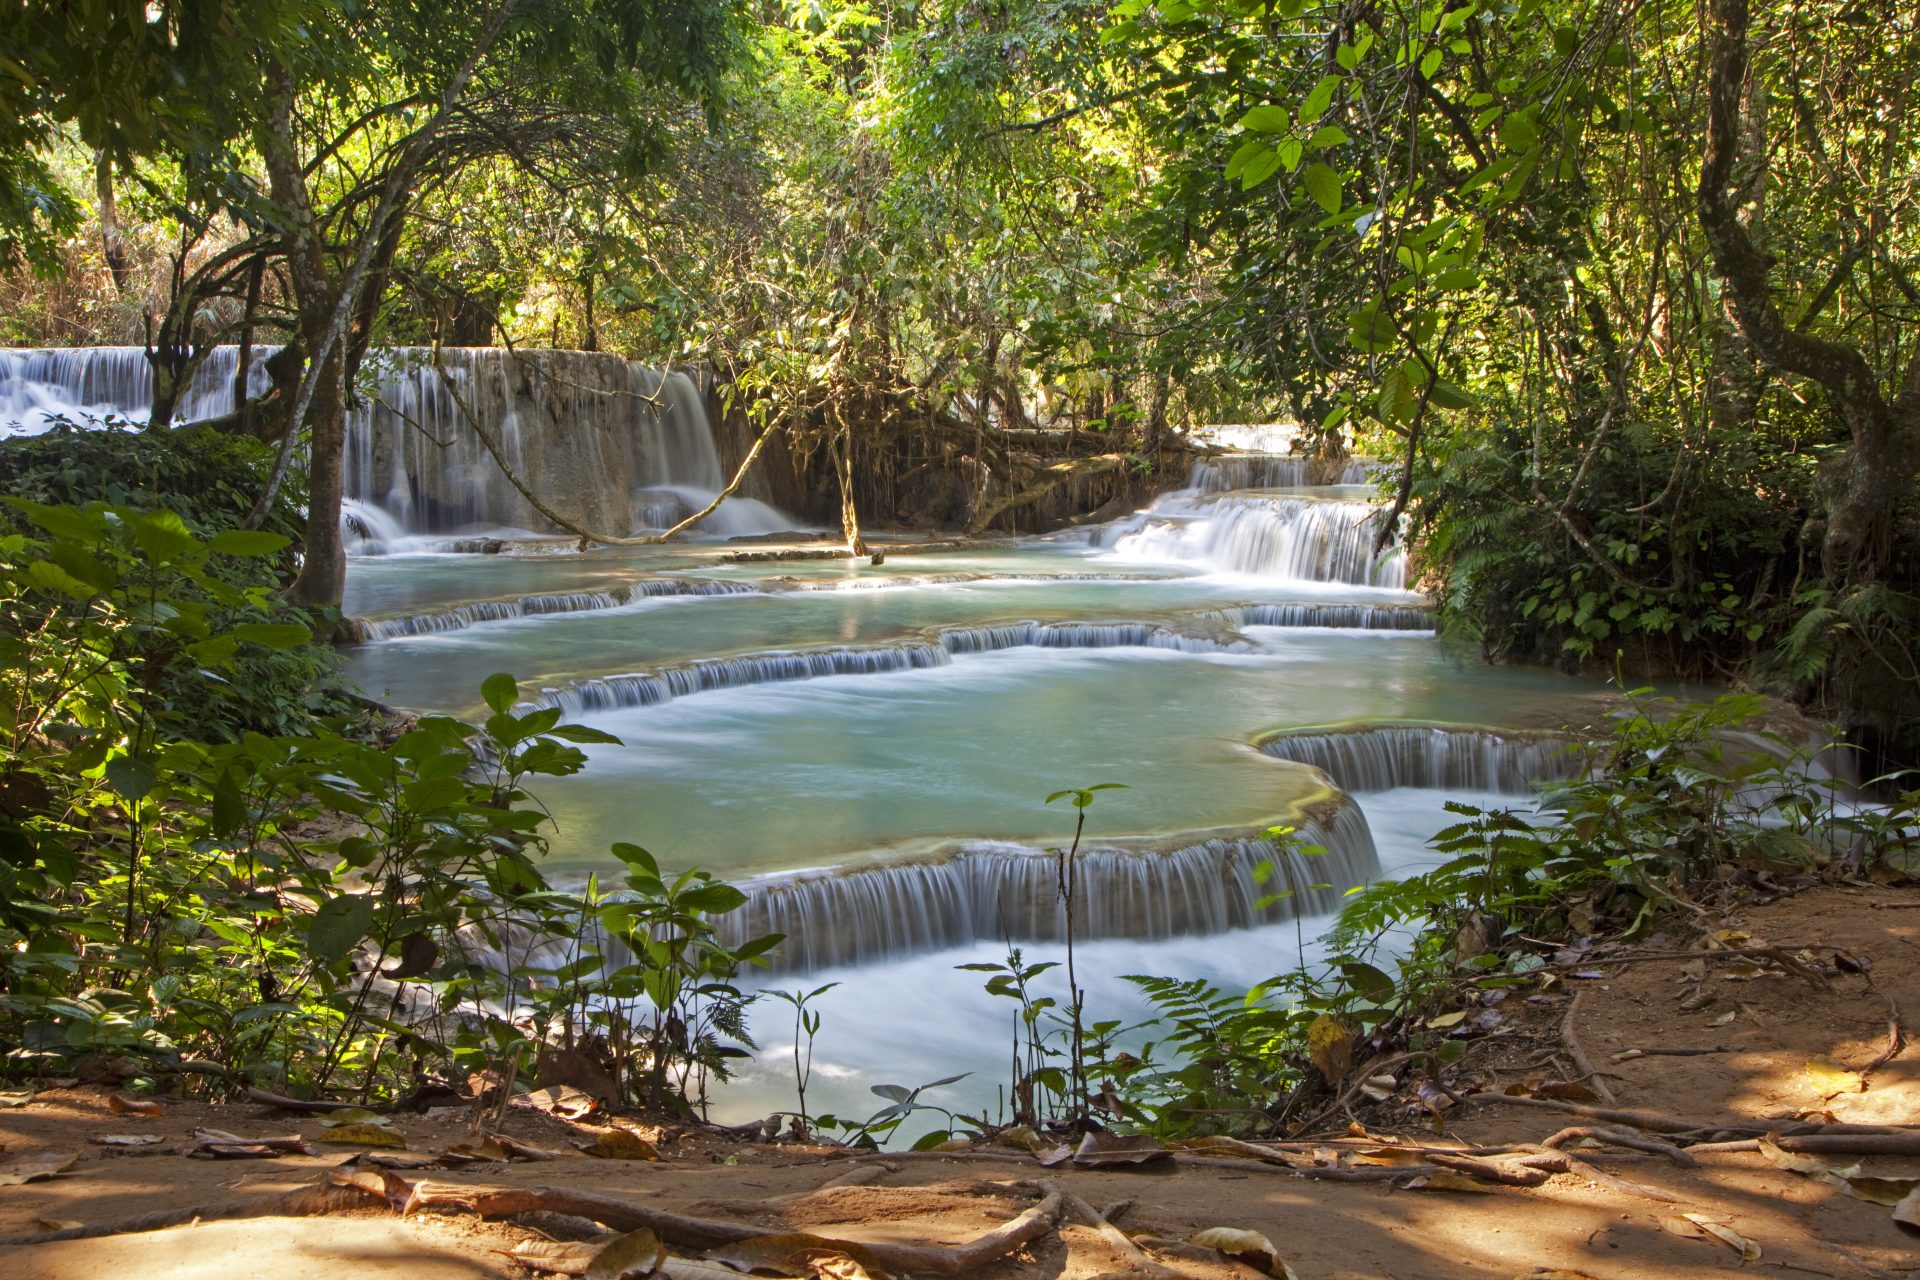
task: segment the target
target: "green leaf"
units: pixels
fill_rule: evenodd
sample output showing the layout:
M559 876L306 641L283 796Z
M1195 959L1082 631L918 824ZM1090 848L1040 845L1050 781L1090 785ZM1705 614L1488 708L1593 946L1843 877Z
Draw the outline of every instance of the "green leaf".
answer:
M1330 147L1344 144L1351 139L1345 130L1337 126L1323 126L1315 131L1306 146L1312 150L1320 150Z
M244 623L231 629L228 634L236 640L278 650L290 650L309 643L313 637L310 629L300 624Z
M1342 205L1341 180L1332 168L1321 162L1315 162L1307 167L1300 178L1308 193L1320 207L1329 214L1339 213Z
M496 673L487 677L482 683L481 692L486 705L495 712L507 712L518 699L518 688L516 679L509 673Z
M212 536L207 543L208 550L215 553L243 557L255 557L271 555L284 549L291 544L291 539L283 535L259 530L226 530Z
M1240 177L1250 161L1270 153L1271 145L1263 139L1251 139L1241 144L1227 161L1224 173L1226 178L1231 181Z
M139 801L152 791L158 782L158 772L151 761L121 755L105 763L104 774L109 784L116 793L131 801Z
M371 926L374 912L374 902L370 896L351 894L331 899L321 905L308 926L307 947L309 954L327 964L332 964L344 956L365 937Z
M1247 112L1239 122L1242 128L1263 133L1284 133L1290 129L1292 122L1288 112L1284 108L1272 105L1262 105Z
M1509 153L1519 154L1529 151L1538 142L1538 127L1530 112L1507 115L1499 124L1498 135L1501 144Z
M1318 120L1328 109L1331 104L1333 94L1343 78L1337 75L1327 75L1322 78L1309 93L1301 107L1299 117L1302 124L1310 124Z

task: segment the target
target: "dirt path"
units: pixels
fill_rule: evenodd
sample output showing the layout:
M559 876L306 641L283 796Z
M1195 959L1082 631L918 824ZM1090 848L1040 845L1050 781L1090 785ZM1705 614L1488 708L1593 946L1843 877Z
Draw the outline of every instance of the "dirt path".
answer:
M1311 1180L1268 1165L1227 1168L1159 1163L1126 1169L1041 1168L1029 1154L997 1150L942 1157L850 1157L692 1137L662 1144L660 1162L597 1159L570 1152L553 1160L402 1173L437 1183L576 1188L690 1215L871 1242L958 1242L996 1229L1035 1204L1048 1178L1097 1207L1132 1202L1116 1221L1132 1237L1183 1242L1207 1227L1242 1227L1267 1235L1300 1280L1577 1275L1613 1280L1762 1272L1786 1276L1908 1276L1920 1274L1920 1236L1896 1226L1889 1209L1749 1152L1703 1153L1686 1169L1657 1154L1609 1151L1535 1186L1440 1190ZM1718 1124L1803 1119L1920 1125L1920 1044L1889 1059L1854 1093L1835 1088L1887 1050L1890 1010L1920 1015L1920 891L1821 888L1716 922L1729 946L1781 945L1820 958L1828 976L1800 977L1778 967L1655 958L1632 964L1570 962L1559 989L1514 1017L1467 1060L1495 1062L1470 1083L1495 1090L1566 1065L1559 1030L1573 993L1580 997L1572 1035L1621 1106ZM193 1129L210 1126L252 1137L328 1132L312 1117L177 1102L156 1119L115 1114L102 1090L69 1089L0 1112L0 1165L47 1152L78 1154L70 1169L48 1180L0 1187L0 1238L310 1186L355 1150L339 1145L270 1160L189 1159ZM525 1225L427 1213L402 1218L371 1208L343 1216L211 1222L150 1233L0 1247L0 1275L12 1280L142 1279L451 1280L532 1275L503 1252L537 1235ZM1091 1227L1069 1221L1006 1260L968 1273L983 1280L1076 1280L1139 1269L1138 1261ZM1446 1112L1444 1135L1401 1115L1404 1139L1481 1146L1534 1144L1576 1118L1521 1104L1466 1103ZM600 1132L516 1108L505 1132L542 1148L563 1150ZM468 1138L465 1117L451 1113L393 1122L412 1152L439 1152ZM1145 1246L1170 1271L1204 1280L1254 1274L1219 1254ZM1699 1213L1760 1246L1754 1262L1713 1237L1687 1238L1662 1223ZM1920 1177L1920 1157L1869 1156L1861 1172L1887 1178ZM140 1149L105 1148L90 1141L110 1134L163 1139ZM1724 1050L1689 1056L1615 1054L1674 1048ZM1672 1200L1620 1188L1622 1180ZM1369 1116L1375 1135L1392 1127Z

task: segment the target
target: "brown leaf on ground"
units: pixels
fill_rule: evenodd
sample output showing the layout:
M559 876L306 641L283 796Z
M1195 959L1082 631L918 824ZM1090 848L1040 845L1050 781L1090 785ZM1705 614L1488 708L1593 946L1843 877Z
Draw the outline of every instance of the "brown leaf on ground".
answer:
M69 1169L79 1158L79 1152L48 1151L14 1157L0 1163L0 1186L13 1186L48 1179Z
M89 1138L89 1142L95 1145L120 1148L135 1148L159 1145L166 1141L165 1137L158 1135L96 1135Z
M667 1250L652 1230L644 1228L615 1237L598 1250L588 1263L584 1273L587 1280L634 1280L655 1274L666 1260Z
M1142 1164L1155 1161L1172 1159L1174 1153L1157 1140L1147 1136L1123 1137L1101 1132L1092 1132L1084 1136L1074 1153L1073 1162L1078 1165L1091 1167L1122 1164Z
M1893 1221L1908 1232L1920 1234L1920 1187L1917 1187L1895 1206L1892 1213Z
M116 1093L109 1096L108 1101L109 1108L114 1114L147 1118L155 1118L163 1116L166 1110L160 1103L150 1100L131 1097L123 1094Z
M363 1108L346 1107L333 1110L320 1119L319 1123L324 1127L335 1128L351 1125L370 1125L384 1127L390 1125L392 1117Z
M801 1278L819 1271L818 1260L841 1258L853 1263L872 1277L883 1279L885 1272L869 1250L857 1243L802 1233L785 1233L757 1237L705 1252L707 1258L745 1272L767 1272Z
M657 1149L643 1138L625 1129L609 1129L599 1135L594 1142L582 1147L586 1154L600 1158L628 1160L659 1161L661 1157Z
M1804 1071L1815 1087L1824 1097L1831 1098L1843 1094L1858 1093L1866 1091L1866 1083L1862 1076L1841 1066L1828 1057L1818 1057L1806 1063Z
M1887 1207L1895 1207L1909 1196L1920 1190L1920 1177L1890 1177L1848 1176L1843 1179L1846 1189L1856 1198Z
M1420 1190L1491 1194L1494 1188L1471 1177L1450 1172L1441 1172L1412 1179L1405 1184L1409 1190Z
M515 1246L507 1255L530 1269L572 1275L583 1275L587 1266L601 1247L598 1243L545 1240L530 1240Z
M377 1147L405 1148L406 1144L404 1138L384 1128L370 1124L347 1124L330 1129L317 1140L325 1143Z
M497 1143L504 1148L510 1158L530 1161L546 1161L560 1158L568 1153L561 1150L546 1148L503 1134L489 1135L489 1140Z
M1689 1238L1710 1239L1723 1244L1740 1253L1744 1261L1757 1261L1763 1255L1760 1246L1732 1229L1723 1220L1712 1215L1695 1212L1689 1212L1661 1219L1661 1226L1670 1233Z
M1777 1145L1778 1134L1769 1134L1757 1140L1757 1146L1760 1153L1778 1168L1802 1174L1831 1185L1858 1174L1860 1167L1858 1161L1846 1166L1811 1155L1785 1151Z
M515 1103L531 1106L563 1119L580 1119L599 1110L599 1104L591 1095L570 1086L561 1085L531 1091L514 1099Z
M1213 1228L1196 1233L1189 1242L1199 1247L1215 1249L1267 1275L1284 1280L1297 1280L1295 1273L1279 1255L1271 1241L1264 1235L1250 1230L1227 1228Z
M443 1153L441 1158L453 1164L492 1163L507 1161L509 1153L505 1145L495 1139L489 1138L476 1143L463 1143L452 1146Z

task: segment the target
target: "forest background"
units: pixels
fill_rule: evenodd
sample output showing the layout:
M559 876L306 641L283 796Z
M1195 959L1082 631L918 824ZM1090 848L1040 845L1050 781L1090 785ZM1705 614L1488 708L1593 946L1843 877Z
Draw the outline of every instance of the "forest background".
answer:
M143 344L156 374L158 429L212 344L276 345L270 390L221 423L136 441L124 457L14 451L9 488L40 501L8 537L10 607L38 627L9 648L9 929L44 937L49 848L88 832L86 892L106 914L91 975L161 974L210 930L241 951L262 941L255 852L318 802L377 833L351 856L411 887L377 908L332 880L306 886L323 906L260 972L298 975L313 1000L264 991L264 1040L315 1089L344 1072L372 1082L399 1024L377 1026L349 953L373 937L382 964L462 925L476 864L494 895L535 892L520 779L579 767L563 740L593 732L514 718L510 691L494 690L495 773L480 783L454 725L424 723L395 751L297 738L308 715L342 705L304 639L340 600L343 423L369 352L390 344L578 347L713 371L797 459L824 459L847 505L870 504L914 466L995 475L1015 498L1096 474L1115 488L1177 485L1193 424L1296 419L1308 453L1392 460L1386 492L1452 636L1492 657L1721 678L1783 695L1847 724L1874 772L1920 754L1920 286L1914 281L1920 19L1893 0L1519 0L845 4L745 5L713 0L497 0L489 4L24 0L0 27L0 233L7 345ZM698 985L740 959L703 960L698 920L732 892L633 860L634 889L687 928L689 955L651 968ZM231 895L182 917L196 842L216 852ZM206 670L223 670L218 734L185 723ZM173 513L62 515L56 504L99 498ZM61 1017L137 1039L106 1004ZM214 1045L235 1030L212 1016L191 1035ZM237 997L208 988L195 998L230 1017ZM49 661L79 643L99 670ZM193 983L250 981L200 967ZM420 814L454 815L430 837Z

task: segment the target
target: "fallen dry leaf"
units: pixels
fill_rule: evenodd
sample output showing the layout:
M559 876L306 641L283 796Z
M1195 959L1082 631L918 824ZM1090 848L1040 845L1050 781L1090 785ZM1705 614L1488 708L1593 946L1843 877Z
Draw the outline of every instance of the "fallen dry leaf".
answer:
M1822 1056L1811 1060L1804 1066L1804 1072L1823 1096L1830 1098L1840 1094L1865 1092L1866 1084L1862 1076L1839 1065L1830 1058Z
M1811 1177L1818 1181L1834 1184L1858 1174L1860 1169L1858 1162L1843 1167L1815 1156L1785 1151L1776 1144L1777 1134L1769 1134L1757 1140L1759 1152L1777 1167Z
M77 1220L68 1220L45 1218L36 1219L36 1225L41 1231L52 1232L75 1230L85 1226L84 1222Z
M69 1169L79 1158L79 1152L48 1151L14 1157L0 1163L0 1186L20 1185L51 1178Z
M434 1154L405 1151L368 1150L355 1157L358 1162L382 1169L413 1170L427 1168L441 1163L440 1157Z
M1308 1047L1312 1062L1329 1084L1337 1085L1351 1066L1352 1058L1352 1036L1344 1024L1330 1014L1320 1014L1308 1028Z
M115 1114L145 1118L156 1118L165 1115L165 1107L155 1101L131 1097L116 1092L108 1097L108 1106Z
M1893 1208L1892 1215L1894 1222L1902 1228L1911 1232L1920 1233L1920 1188L1915 1188Z
M601 1247L589 1261L584 1273L586 1280L630 1280L655 1274L667 1258L667 1250L652 1230L643 1228L616 1237Z
M532 1161L546 1161L560 1158L568 1153L564 1151L542 1147L502 1134L489 1135L490 1140L499 1143L507 1152L511 1158Z
M158 1135L97 1135L88 1139L91 1144L121 1148L134 1148L158 1145L166 1141L165 1137Z
M388 1115L362 1108L346 1107L330 1111L320 1118L320 1124L324 1127L342 1127L350 1125L372 1125L382 1127L390 1126L392 1118Z
M544 1240L529 1240L513 1247L507 1255L531 1269L571 1275L584 1275L586 1268L600 1248L597 1243Z
M1441 1172L1412 1179L1405 1185L1412 1190L1444 1191L1485 1194L1493 1193L1494 1188L1471 1177L1451 1172Z
M1858 1198L1887 1207L1897 1207L1904 1199L1920 1190L1920 1177L1891 1177L1847 1176L1843 1180L1849 1192Z
M1671 1233L1689 1238L1711 1239L1726 1245L1740 1253L1744 1261L1758 1261L1762 1256L1762 1250L1757 1243L1741 1235L1715 1216L1696 1212L1691 1212L1661 1219L1661 1226Z
M598 1110L600 1104L590 1095L572 1086L561 1085L531 1091L514 1099L515 1104L532 1106L563 1119L580 1119Z
M34 1100L37 1095L37 1091L14 1091L0 1092L0 1108L15 1108L25 1106Z
M1229 1228L1210 1228L1191 1237L1190 1243L1198 1247L1215 1249L1267 1275L1286 1280L1297 1280L1296 1274L1279 1255L1270 1240L1262 1234L1249 1230Z
M622 1129L609 1129L599 1135L594 1142L583 1147L586 1154L600 1158L628 1160L659 1161L662 1157L653 1145L632 1132Z
M509 1157L509 1152L503 1144L490 1138L476 1143L463 1143L450 1147L442 1154L442 1158L452 1163L459 1164L505 1162Z
M1008 1147L1037 1154L1049 1149L1049 1144L1038 1136L1031 1127L1024 1125L1014 1125L1001 1130L992 1137L993 1145Z
M1155 1161L1172 1159L1173 1152L1154 1138L1147 1136L1118 1136L1101 1132L1090 1132L1084 1136L1073 1156L1074 1164L1085 1166L1097 1166L1119 1164L1142 1164Z
M881 1273L871 1272L850 1256L836 1253L823 1253L810 1259L809 1263L812 1274L822 1280L880 1280Z
M866 1247L853 1242L803 1233L784 1233L756 1237L720 1248L707 1250L706 1258L746 1272L770 1272L795 1276L804 1276L819 1271L819 1261L826 1259L843 1259L873 1277L883 1277L885 1273L876 1259Z
M1726 1025L1734 1021L1737 1016L1737 1011L1728 1011L1712 1021L1709 1025L1717 1027Z
M379 1126L370 1124L347 1124L330 1129L316 1140L326 1143L375 1147L406 1148L405 1140L399 1135Z

